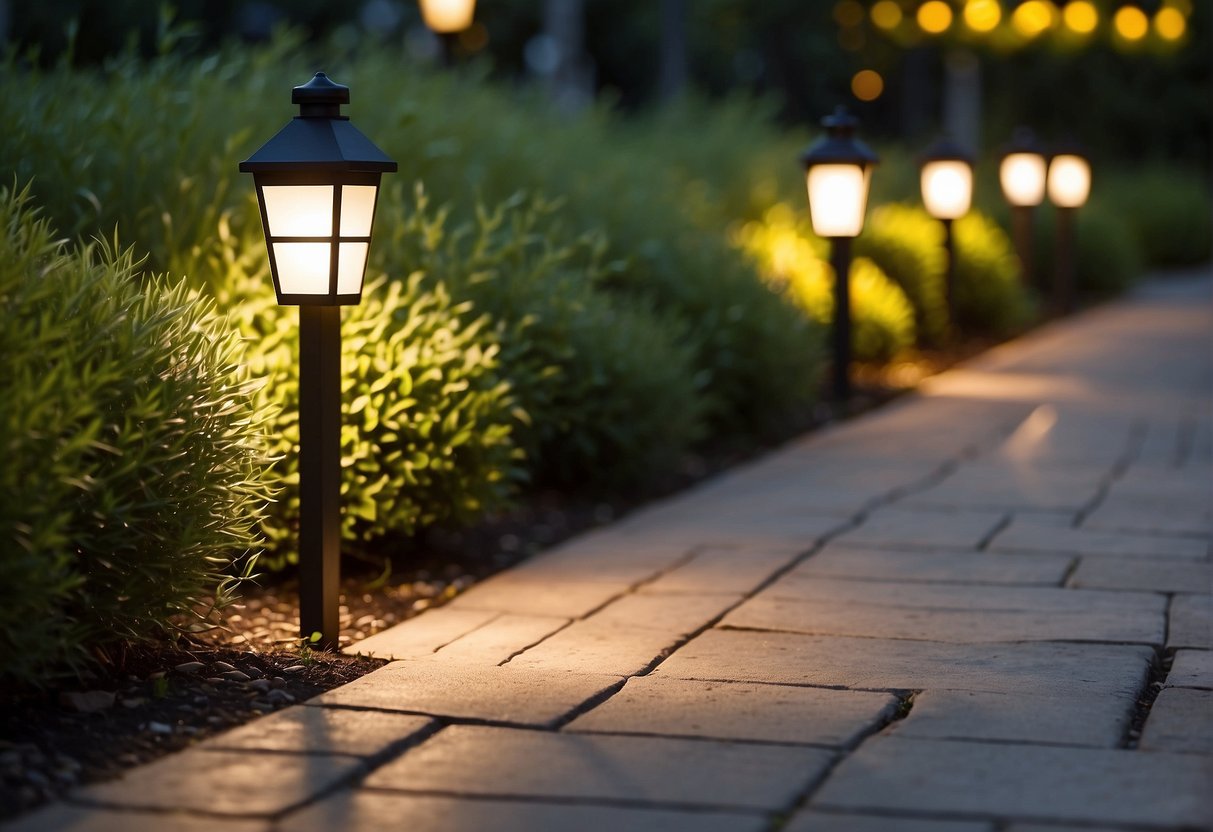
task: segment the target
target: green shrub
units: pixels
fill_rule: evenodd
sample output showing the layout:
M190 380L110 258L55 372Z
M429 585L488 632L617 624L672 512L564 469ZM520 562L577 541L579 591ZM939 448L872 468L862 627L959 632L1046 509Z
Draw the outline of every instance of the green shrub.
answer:
M465 522L505 506L525 474L511 431L520 414L500 367L500 348L487 316L476 313L469 302L455 303L441 281L426 281L420 271L394 282L373 276L364 288L363 303L342 309L342 477L343 537L364 543L395 534L409 534L433 524ZM252 376L266 379L258 403L278 412L271 431L285 489L264 521L265 533L275 543L271 567L295 559L298 522L298 311L277 305L264 252L232 235L227 238L226 277L217 302L230 312L248 341L248 366Z
M943 227L920 208L891 202L873 209L865 225L864 233L855 241L856 252L875 261L886 274L900 286L913 305L918 334L924 345L937 346L945 342L949 332L945 284L946 257Z
M246 573L259 540L257 527L272 490L265 437L267 409L254 407L255 385L240 367L242 351L232 326L212 312L213 305L179 283L145 277L131 254L106 241L71 249L58 242L48 222L38 219L25 193L0 188L0 415L4 464L0 468L0 531L6 551L0 559L0 678L32 684L65 667L78 668L112 644L137 640L166 631L171 616L191 613L206 593L226 602L236 574Z
M954 222L956 326L964 333L1006 337L1028 325L1034 313L1028 290L1021 284L1019 265L1008 237L995 222L976 210ZM942 226L919 207L891 204L874 209L865 233L857 242L857 250L869 256L904 289L914 305L916 317L928 334L924 342L937 345L948 331L944 281L946 264Z
M648 303L603 290L601 283L620 265L601 262L607 241L594 233L565 244L559 225L560 205L518 196L490 210L478 209L475 223L453 228L446 211L433 211L420 184L411 206L394 192L389 202L390 241L383 241L394 261L411 263L430 278L445 281L453 295L491 316L502 346L501 361L526 417L517 428L520 444L526 449L534 479L544 485L578 485L591 488L635 486L667 472L702 434L711 391L697 388L694 360L697 356L685 340L687 327L679 320L656 313Z
M1002 338L1012 335L1029 325L1035 315L1035 304L1022 279L1019 260L1007 235L997 223L976 210L954 222L955 272L955 310L957 326L963 331Z
M833 271L817 252L823 247L822 241L812 238L803 219L798 219L789 206L781 204L768 211L762 222L749 222L735 234L738 245L760 264L764 275L774 288L785 293L806 314L824 326L833 320ZM852 264L850 278L853 351L858 360L882 362L915 344L914 312L905 294L872 260L859 256Z
M1132 226L1146 264L1152 267L1193 265L1207 262L1213 255L1213 212L1206 177L1200 172L1155 166L1130 173L1110 173L1105 181L1099 170L1095 171L1096 180L1094 197L1097 204L1112 209Z
M1078 292L1098 297L1105 297L1122 292L1138 280L1144 269L1141 251L1131 227L1120 215L1111 212L1099 202L1093 202L1076 211L1074 231L1075 283ZM1056 265L1056 211L1046 205L1040 209L1035 224L1035 264L1036 280L1043 296L1051 297Z

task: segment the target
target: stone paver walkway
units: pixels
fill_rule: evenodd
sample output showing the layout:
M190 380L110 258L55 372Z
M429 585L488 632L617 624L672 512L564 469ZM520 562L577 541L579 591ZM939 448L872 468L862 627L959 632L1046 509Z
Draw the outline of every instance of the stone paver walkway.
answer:
M615 830L1044 832L1048 830L1193 830L1213 827L1213 585L1210 534L1213 472L1213 297L1208 276L1150 285L1131 299L1047 328L926 383L921 394L804 440L609 527L581 537L473 588L450 604L360 643L359 650L396 661L351 684L198 745L19 821L13 829L139 830Z

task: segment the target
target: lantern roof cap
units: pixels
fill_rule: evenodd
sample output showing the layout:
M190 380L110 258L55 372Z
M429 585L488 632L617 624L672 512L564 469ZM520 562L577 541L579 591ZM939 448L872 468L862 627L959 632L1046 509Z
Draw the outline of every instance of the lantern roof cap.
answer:
M293 87L292 92L292 103L304 105L309 104L333 104L340 105L350 103L350 87L333 82L324 72L318 72L306 84Z
M1015 129L1010 140L1001 147L999 155L1003 158L1013 154L1028 153L1042 156L1046 155L1046 150L1032 129L1021 125Z
M954 161L962 162L972 167L975 162L975 157L973 153L949 135L945 135L938 138L927 147L918 157L919 167L931 162Z
M809 146L800 156L801 164L807 168L815 165L835 163L863 165L876 165L879 161L879 156L864 143L853 136L860 121L845 107L839 104L832 114L824 118L821 122L828 132Z
M1055 142L1051 142L1047 149L1049 157L1055 157L1063 155L1074 156L1087 159L1087 151L1084 145L1071 135L1067 135Z
M317 73L308 83L292 88L292 102L300 105L301 112L239 166L241 172L281 172L297 170L344 172L395 172L398 165L351 123L347 116L340 115L340 105L349 102L349 87L332 82L324 73Z

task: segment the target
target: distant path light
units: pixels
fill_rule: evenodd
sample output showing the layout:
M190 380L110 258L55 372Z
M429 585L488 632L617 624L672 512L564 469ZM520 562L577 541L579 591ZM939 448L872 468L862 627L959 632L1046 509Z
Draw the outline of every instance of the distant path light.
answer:
M920 28L929 34L941 34L951 27L953 20L953 13L951 7L943 0L929 0L921 5L917 12L916 19Z

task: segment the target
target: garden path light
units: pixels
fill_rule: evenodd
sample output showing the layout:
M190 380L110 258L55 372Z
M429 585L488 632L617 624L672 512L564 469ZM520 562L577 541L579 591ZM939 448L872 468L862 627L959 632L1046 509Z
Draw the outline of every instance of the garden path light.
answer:
M953 221L962 217L970 211L973 191L973 157L967 150L951 139L944 138L933 143L920 157L920 184L924 206L931 216L941 221L945 232L946 269L945 274L945 293L949 323L955 326L955 250L953 234Z
M831 241L831 262L834 272L835 305L832 338L833 366L833 392L837 401L845 401L850 395L851 330L849 280L852 241L863 229L872 170L879 160L875 153L854 136L859 121L840 105L832 114L821 121L828 133L805 150L800 159L805 169L811 220L814 233Z
M339 564L341 533L340 500L340 418L341 390L340 306L360 303L381 175L398 167L340 112L341 105L349 103L349 89L318 72L309 83L293 88L292 102L300 106L300 113L240 166L240 171L253 174L278 303L300 306L300 633L306 640L319 633L318 645L334 649L338 641Z

